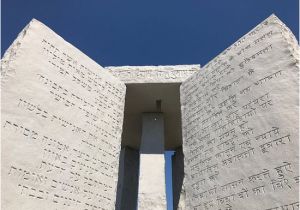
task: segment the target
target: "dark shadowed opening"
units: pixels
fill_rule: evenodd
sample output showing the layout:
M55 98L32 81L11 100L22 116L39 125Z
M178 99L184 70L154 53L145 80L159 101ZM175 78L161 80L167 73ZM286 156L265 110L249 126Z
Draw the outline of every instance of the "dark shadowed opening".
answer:
M122 139L122 151L120 155L120 159L116 206L116 210L137 210L139 177L139 149L141 145L142 129L142 113L159 112L163 114L164 120L165 170L166 193L167 203L167 210L176 210L179 202L181 189L183 181L183 158L181 146L182 145L180 99L180 93L179 88L182 83L144 83L140 84L126 84L127 89L126 94L124 115Z

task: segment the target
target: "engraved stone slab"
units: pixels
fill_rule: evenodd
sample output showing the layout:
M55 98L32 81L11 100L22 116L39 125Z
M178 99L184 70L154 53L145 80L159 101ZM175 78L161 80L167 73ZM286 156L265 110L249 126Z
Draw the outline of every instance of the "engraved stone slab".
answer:
M185 156L186 188L188 209L221 209L246 210L261 209L265 210L286 209L299 209L299 126L298 122L299 110L299 80L299 49L297 41L290 31L276 16L272 15L210 62L199 72L191 77L181 85L182 120L183 134L183 148Z
M16 40L6 53L2 61L2 116L1 120L2 130L1 138L2 142L2 208L7 210L26 209L34 210L47 209L103 209L110 210L115 208L118 162L120 148L125 92L125 85L70 44L65 41L44 25L33 19L28 26L22 31Z
M123 66L115 67L117 66L104 67L107 69L116 77L122 81L126 83L181 83L189 77L195 73L200 70L200 65L174 65L170 66Z

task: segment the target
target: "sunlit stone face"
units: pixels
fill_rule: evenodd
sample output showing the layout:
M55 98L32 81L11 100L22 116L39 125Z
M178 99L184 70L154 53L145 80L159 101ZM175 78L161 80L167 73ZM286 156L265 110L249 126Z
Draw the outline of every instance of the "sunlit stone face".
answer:
M24 209L38 210L42 208L49 209L105 209L110 210L115 208L119 155L120 150L126 87L124 84L78 50L41 23L34 19L21 33L6 53L2 61L2 81L1 119L2 171L2 208L7 210Z
M42 205L45 209L122 209L122 203L130 203L133 210L138 203L139 209L166 209L163 151L167 149L176 150L173 162L174 209L241 209L245 210L262 209L299 209L299 121L299 46L291 31L273 14L210 62L199 71L199 65L124 67L113 67L103 68L35 19L23 30L2 59L1 141L2 147L2 207L9 210L22 209L40 210Z

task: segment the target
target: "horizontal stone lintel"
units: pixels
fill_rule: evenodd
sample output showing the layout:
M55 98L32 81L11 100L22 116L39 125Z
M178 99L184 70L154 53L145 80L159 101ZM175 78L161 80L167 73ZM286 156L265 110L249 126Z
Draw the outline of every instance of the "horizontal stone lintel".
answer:
M155 66L109 66L105 68L115 76L125 83L129 84L132 83L181 83L196 72L200 70L200 64L196 64L194 65L177 65Z

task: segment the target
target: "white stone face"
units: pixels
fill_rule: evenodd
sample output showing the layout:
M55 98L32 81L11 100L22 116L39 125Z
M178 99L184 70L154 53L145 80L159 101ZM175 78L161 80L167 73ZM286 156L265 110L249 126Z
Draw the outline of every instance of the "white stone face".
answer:
M167 204L166 198L165 179L165 161L164 154L140 154L140 168L139 181L138 204L138 209L141 210L166 210Z
M299 48L296 40L291 32L276 16L272 15L209 63L199 72L191 77L181 85L181 93L183 138L183 148L185 156L185 163L187 202L187 209L232 209L236 210L273 209L298 209L299 203L299 149L299 126L298 122L299 110L299 91L298 87L299 67Z
M125 93L125 85L117 79L112 76L104 69L42 24L34 19L22 32L4 56L2 63L2 116L1 120L2 130L1 138L2 148L2 208L8 210L24 209L28 210L53 209L103 209L110 210L115 208L117 178Z
M189 77L200 70L200 65L173 65L171 66L124 66L116 67L118 66L104 67L107 69L116 77L127 84L134 83L181 83Z

